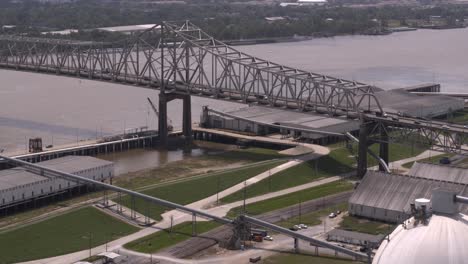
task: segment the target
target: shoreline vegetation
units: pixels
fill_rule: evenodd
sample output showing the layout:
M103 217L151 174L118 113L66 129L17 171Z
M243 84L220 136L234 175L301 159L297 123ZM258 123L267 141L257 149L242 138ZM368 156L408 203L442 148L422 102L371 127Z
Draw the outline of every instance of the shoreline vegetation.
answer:
M332 2L322 6L282 7L278 5L257 5L251 3L237 4L221 1L216 3L205 1L184 2L183 6L176 4L153 5L138 1L132 3L108 4L95 0L80 0L65 4L58 1L56 4L32 2L27 5L15 3L0 3L0 23L2 34L21 34L36 37L41 37L114 42L130 37L132 33L103 30L101 28L129 25L148 25L157 24L161 21L182 21L189 20L210 35L231 45L241 45L298 41L314 38L347 35L385 35L393 32L420 29L445 29L466 27L468 23L468 5L447 5L371 6L356 8L355 6ZM157 41L159 36L155 35L152 40ZM56 31L60 34L50 34Z

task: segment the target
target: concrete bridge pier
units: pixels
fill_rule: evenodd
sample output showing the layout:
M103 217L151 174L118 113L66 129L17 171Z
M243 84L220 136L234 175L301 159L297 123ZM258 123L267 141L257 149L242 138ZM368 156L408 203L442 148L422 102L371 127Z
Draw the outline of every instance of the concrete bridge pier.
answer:
M192 132L191 105L191 98L190 94L182 94L170 92L168 93L161 92L159 96L159 122L158 126L159 134L159 139L161 148L168 148L168 128L167 123L168 119L167 114L167 104L171 101L177 99L181 99L183 102L183 122L182 120L183 135L185 139L185 145L190 146L193 137Z
M162 91L159 95L159 112L158 127L159 141L161 148L167 148L168 141L168 137L167 116L167 103L168 103L165 92L164 94Z
M361 178L366 174L368 161L367 160L367 151L369 144L368 138L369 134L369 127L366 123L362 123L360 127L359 136L359 143L358 158L357 175L360 179Z
M191 99L190 95L188 95L183 98L183 134L185 138L186 143L190 144L192 140L192 134L193 136L192 129L191 109Z
M381 140L379 148L379 157L383 159L384 162L388 165L389 165L389 150L388 135L387 133L383 128L380 133L381 134L380 137ZM379 171L383 171L384 172L386 171L384 167L380 164L379 165Z

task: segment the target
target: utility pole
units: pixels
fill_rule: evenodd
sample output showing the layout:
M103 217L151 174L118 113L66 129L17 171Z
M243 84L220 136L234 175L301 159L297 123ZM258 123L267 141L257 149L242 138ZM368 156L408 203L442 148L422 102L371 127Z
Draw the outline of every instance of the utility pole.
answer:
M269 169L269 175L268 179L269 185L269 192L271 192L271 169Z
M246 210L246 189L247 185L246 181L244 181L244 185L243 198L243 214L245 214Z
M301 199L301 195L299 192L299 222L302 223L301 218L301 212L302 214L301 207L301 201L302 203Z
M217 205L219 205L219 199L220 183L220 177L218 173L217 182L217 199L216 197L217 201Z
M150 252L150 263L152 264L153 263L152 259L152 255L151 246L152 246L151 242L149 242L148 247L148 248Z

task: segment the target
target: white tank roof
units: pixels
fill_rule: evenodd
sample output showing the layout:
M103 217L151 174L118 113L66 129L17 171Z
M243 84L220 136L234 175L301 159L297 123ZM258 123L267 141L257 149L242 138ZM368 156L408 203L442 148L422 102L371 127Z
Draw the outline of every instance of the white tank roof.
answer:
M390 241L384 241L379 248L373 260L373 264L410 264L414 263L435 264L458 264L467 263L468 255L468 216L460 214L455 217L433 215L430 220L428 226L419 225L410 229L405 230L401 225L390 235Z

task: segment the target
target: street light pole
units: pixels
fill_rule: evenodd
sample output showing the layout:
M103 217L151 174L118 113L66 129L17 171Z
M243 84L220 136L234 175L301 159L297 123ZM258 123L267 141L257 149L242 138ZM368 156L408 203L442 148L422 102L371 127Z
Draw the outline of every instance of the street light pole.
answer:
M246 189L247 185L246 181L244 181L244 185L243 198L243 214L245 214L246 210Z
M90 231L89 234L89 240L88 238L89 244L89 257L91 258L92 254L91 250L92 251L91 247L92 241L92 235Z
M153 262L152 260L152 256L151 245L152 247L151 241L148 245L150 252L150 264L154 263Z

